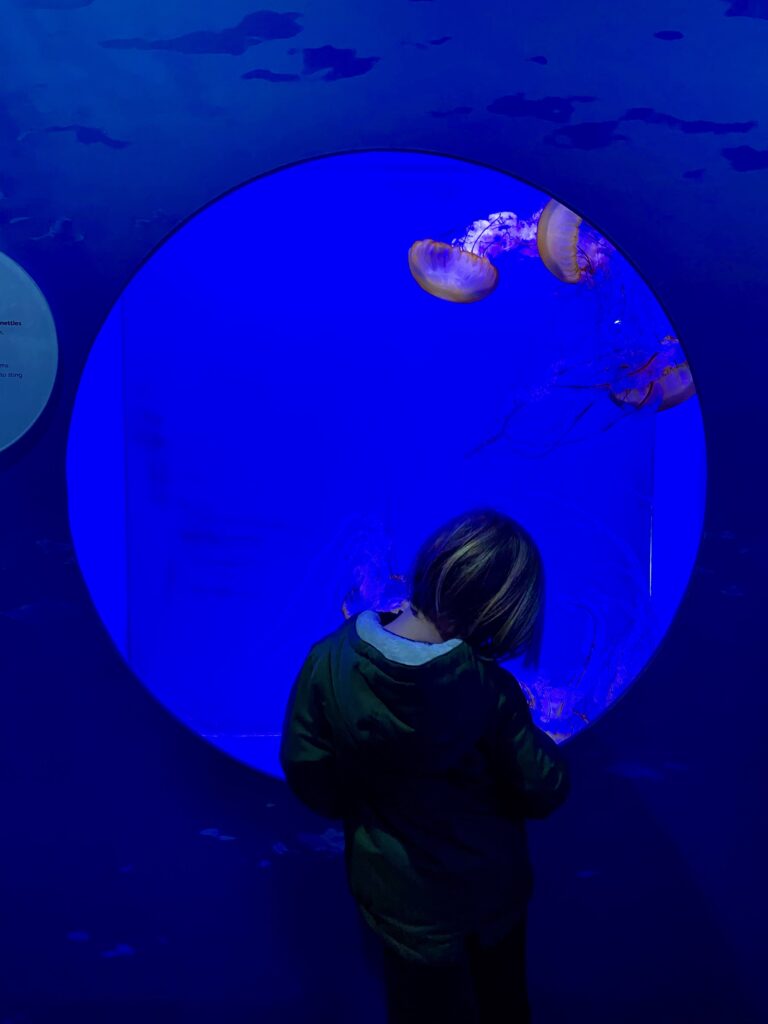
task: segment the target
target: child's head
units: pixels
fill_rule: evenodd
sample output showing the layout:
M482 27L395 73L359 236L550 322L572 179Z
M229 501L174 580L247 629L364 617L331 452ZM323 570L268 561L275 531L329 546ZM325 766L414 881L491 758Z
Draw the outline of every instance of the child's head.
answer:
M411 577L411 606L414 613L420 613L433 624L445 639L461 637L482 655L497 660L506 660L525 653L525 663L537 665L540 656L544 606L544 572L540 553L532 537L518 522L492 508L479 508L455 517L434 532L421 546L416 556Z

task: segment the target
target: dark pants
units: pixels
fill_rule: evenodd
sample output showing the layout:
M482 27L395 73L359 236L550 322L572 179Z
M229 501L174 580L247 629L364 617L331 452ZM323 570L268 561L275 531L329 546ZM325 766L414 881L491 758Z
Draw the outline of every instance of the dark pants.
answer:
M526 917L495 946L482 947L476 935L467 937L461 961L451 964L427 965L406 961L384 944L384 976L387 998L388 1024L500 1024L530 1024L530 1012L527 994L525 957Z

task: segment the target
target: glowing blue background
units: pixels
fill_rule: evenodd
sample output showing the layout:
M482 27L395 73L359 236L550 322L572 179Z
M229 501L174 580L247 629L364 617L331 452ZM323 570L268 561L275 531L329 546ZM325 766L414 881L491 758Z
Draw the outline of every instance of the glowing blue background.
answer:
M503 209L527 218L550 197L499 172L461 161L416 153L368 152L313 160L258 179L206 207L169 237L135 274L96 339L81 379L69 436L67 464L70 521L80 567L110 634L135 673L172 712L215 744L255 766L278 775L277 749L285 699L310 644L339 624L359 566L391 604L401 597L371 562L392 553L392 572L406 573L423 536L450 515L479 504L493 504L526 523L542 547L550 587L541 673L510 665L536 696L535 717L559 739L583 727L585 719L556 710L570 685L577 709L591 721L620 696L648 660L676 611L695 558L704 513L704 441L697 398L657 416L635 416L540 460L520 459L499 443L473 461L460 455L496 431L520 382L541 380L557 357L575 365L631 337L653 341L674 330L646 285L618 253L614 258L612 287L591 291L558 283L539 260L503 255L496 260L502 282L488 301L464 307L427 296L410 278L406 255L412 241L426 236L450 242L473 220ZM574 394L541 405L536 412L556 434L589 399ZM595 414L605 426L617 413L606 399Z

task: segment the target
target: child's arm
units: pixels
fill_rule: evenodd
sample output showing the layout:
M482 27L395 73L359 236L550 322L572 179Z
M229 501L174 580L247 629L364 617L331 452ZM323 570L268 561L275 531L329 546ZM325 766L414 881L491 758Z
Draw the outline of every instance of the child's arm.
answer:
M545 818L564 802L570 790L570 776L566 762L557 744L542 730L535 726L526 700L515 677L495 663L490 668L498 680L501 696L492 730L485 744L487 754L503 790L511 791L512 802L524 817Z
M322 669L318 664L317 652L313 649L307 657L296 679L289 698L284 720L279 759L289 788L302 803L318 815L332 819L341 819L344 814L346 796L339 772L331 734L325 716L320 685Z

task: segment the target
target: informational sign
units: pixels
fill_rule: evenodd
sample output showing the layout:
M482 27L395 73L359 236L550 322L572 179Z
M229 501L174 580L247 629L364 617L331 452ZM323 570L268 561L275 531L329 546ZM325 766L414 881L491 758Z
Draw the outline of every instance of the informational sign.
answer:
M12 445L24 435L39 417L51 395L58 365L58 346L55 326L49 306L42 292L30 276L14 261L0 252L0 451Z

